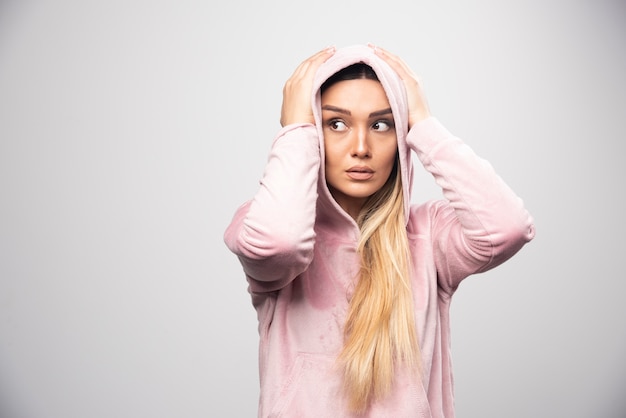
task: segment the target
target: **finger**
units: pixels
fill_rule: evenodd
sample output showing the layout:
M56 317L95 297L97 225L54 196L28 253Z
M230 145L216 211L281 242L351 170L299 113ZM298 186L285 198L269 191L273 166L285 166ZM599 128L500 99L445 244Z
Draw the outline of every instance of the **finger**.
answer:
M330 48L325 48L317 52L306 59L300 63L294 72L294 75L299 75L307 71L311 65L320 64L329 58L329 54L334 53L334 47L328 47Z
M376 54L382 58L397 72L401 79L405 80L409 78L416 78L416 76L406 63L398 56L390 52L383 48L373 44L367 44L372 48Z
M304 61L297 67L292 76L295 79L299 79L305 77L310 71L315 70L332 55L335 51L335 47L331 46L319 51Z

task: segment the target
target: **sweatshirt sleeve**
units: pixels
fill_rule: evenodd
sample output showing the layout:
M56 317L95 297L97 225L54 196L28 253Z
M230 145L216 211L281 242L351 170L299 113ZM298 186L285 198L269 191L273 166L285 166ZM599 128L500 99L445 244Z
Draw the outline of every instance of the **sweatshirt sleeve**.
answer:
M426 170L431 173L443 192L444 200L432 202L414 210L425 212L411 214L417 219L428 219L439 284L447 293L453 294L462 279L471 274L487 271L509 259L534 237L535 231L532 217L525 208L522 201L496 173L490 163L476 155L470 147L453 135L433 116L413 126L407 137L407 141Z
M227 246L240 260L253 292L264 292L273 291L283 287L306 269L312 260L315 235L314 228L317 193L317 183L320 160L318 135L314 125L304 124L288 125L281 129L272 144L267 163L256 195L238 209L224 234L224 240Z

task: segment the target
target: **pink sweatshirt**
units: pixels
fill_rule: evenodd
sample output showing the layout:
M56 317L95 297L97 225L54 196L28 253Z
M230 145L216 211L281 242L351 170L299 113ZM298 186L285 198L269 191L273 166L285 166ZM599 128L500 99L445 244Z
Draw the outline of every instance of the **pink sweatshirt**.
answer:
M387 94L395 120L408 218L407 228L414 269L412 276L417 332L422 355L422 376L413 376L401 369L396 372L392 393L386 398L374 403L362 417L454 417L453 376L451 365L449 309L452 296L461 281L469 275L493 268L511 257L534 236L533 221L522 202L485 161L432 117L416 124L407 133L407 102L403 84L394 71L367 47L358 45L340 49L317 71L312 98L316 124L289 125L281 129L274 140L258 193L237 210L225 233L226 246L240 259L248 283L253 305L258 314L260 387L259 417L354 417L347 410L335 361L343 345L343 325L359 268L356 249L359 233L356 223L334 201L325 183L319 86L330 76L342 68L359 61L369 64L376 72ZM412 162L410 153L414 151L420 162L442 189L445 199L411 205Z

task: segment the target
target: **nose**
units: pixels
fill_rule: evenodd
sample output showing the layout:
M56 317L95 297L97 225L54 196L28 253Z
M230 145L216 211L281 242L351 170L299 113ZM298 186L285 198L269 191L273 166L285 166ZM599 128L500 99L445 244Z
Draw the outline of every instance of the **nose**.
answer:
M354 137L353 140L353 145L352 156L359 158L368 158L371 156L370 152L371 152L369 144L368 131L366 128L359 128L353 130Z

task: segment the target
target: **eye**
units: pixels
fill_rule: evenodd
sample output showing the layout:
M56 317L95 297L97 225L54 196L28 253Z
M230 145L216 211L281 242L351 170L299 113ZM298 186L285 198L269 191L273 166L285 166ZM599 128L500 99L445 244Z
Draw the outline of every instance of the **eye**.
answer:
M390 121L384 120L380 120L382 121L377 121L372 125L372 129L379 132L385 132L390 130L393 129L393 125Z
M343 131L347 130L347 128L346 124L342 121L337 119L333 119L328 122L328 126L329 126L331 130L338 131Z

